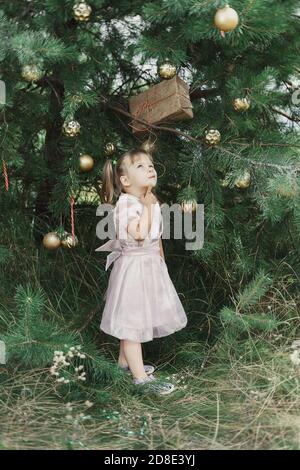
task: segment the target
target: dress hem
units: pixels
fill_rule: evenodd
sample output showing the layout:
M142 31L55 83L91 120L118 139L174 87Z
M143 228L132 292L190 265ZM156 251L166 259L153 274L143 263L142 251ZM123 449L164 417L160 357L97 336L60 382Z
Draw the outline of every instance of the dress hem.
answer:
M151 341L155 338L159 338L168 336L178 331L179 331L187 326L187 322L185 322L185 323L179 326L178 328L171 331L165 334L158 335L154 334L153 333L152 338L147 339L143 338L138 340L137 339L127 338L121 338L121 337L117 335L112 333L100 326L99 329L109 335L114 337L118 339L123 339L142 343Z

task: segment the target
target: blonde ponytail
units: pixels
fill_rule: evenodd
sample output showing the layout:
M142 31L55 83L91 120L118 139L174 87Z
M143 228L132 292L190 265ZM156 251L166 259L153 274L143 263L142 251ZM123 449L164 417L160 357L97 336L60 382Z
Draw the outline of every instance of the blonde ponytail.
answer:
M114 172L113 166L111 158L107 158L105 163L103 167L102 176L102 185L101 190L100 192L102 201L105 203L111 204L113 200L114 194L115 177Z

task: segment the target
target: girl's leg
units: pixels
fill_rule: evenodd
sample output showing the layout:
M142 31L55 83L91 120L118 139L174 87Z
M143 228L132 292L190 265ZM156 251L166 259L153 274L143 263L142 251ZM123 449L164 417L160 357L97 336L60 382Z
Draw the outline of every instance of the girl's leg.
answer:
M128 365L128 364L125 357L124 352L124 340L121 339L120 342L120 348L118 361L118 365L121 367L129 366Z
M144 367L142 353L141 343L128 340L123 340L124 354L130 370L134 378L146 378L149 376L145 372Z

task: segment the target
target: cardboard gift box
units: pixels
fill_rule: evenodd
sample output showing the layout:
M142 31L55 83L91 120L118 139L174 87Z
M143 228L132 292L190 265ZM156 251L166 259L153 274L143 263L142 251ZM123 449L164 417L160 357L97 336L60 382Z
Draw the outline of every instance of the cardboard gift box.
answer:
M129 109L132 116L137 117L153 124L172 122L193 119L192 104L190 100L188 85L176 74L171 80L164 80L157 84L152 86L147 90L135 96L129 97ZM131 123L133 133L146 132L147 126L133 119Z

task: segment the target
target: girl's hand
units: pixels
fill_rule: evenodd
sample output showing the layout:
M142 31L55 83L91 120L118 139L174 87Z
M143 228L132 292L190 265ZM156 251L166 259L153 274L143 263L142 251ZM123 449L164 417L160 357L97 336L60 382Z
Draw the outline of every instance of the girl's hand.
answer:
M140 198L141 202L147 207L151 207L151 205L156 203L157 201L157 200L156 196L152 193L151 188L153 186L149 185L147 189L146 194Z

